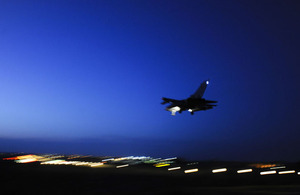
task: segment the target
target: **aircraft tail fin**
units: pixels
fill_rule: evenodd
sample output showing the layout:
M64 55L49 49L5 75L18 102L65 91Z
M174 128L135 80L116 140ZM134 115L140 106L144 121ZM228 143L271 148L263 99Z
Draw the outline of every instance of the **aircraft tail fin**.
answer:
M208 84L209 84L209 80L204 80L206 81L202 82L200 86L192 96L191 94L191 98L202 98L203 95L205 91Z

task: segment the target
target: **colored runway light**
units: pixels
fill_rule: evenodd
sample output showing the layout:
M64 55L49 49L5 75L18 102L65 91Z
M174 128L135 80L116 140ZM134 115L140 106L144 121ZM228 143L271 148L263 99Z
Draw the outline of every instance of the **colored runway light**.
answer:
M116 166L116 168L120 168L127 167L130 165L128 164L124 164L126 165L122 165Z
M265 175L276 174L276 171L263 171L265 172L260 172L260 175Z
M159 167L171 166L169 165L171 164L163 163L160 163L153 165L158 168Z
M288 174L295 173L295 170L290 170L288 171L283 171L277 173L279 174ZM298 172L298 174L299 174L299 173Z
M198 169L188 169L190 170L186 170L183 172L188 173L198 172Z
M226 168L223 168L219 169L215 169L211 171L214 173L226 172L228 170Z
M246 169L242 170L238 170L237 173L241 174L242 173L248 173L254 171L251 169Z
M182 168L180 167L172 167L174 168L169 168L168 171L178 170Z

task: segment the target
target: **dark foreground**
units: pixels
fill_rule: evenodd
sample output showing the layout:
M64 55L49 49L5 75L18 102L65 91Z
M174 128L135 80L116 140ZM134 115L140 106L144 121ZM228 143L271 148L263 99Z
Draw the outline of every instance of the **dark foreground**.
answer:
M215 162L198 162L196 163L176 162L176 166L181 166L181 170L171 171L167 170L174 165L163 167L154 167L153 164L139 164L122 168L116 168L117 164L110 163L97 167L57 165L43 165L39 162L27 163L16 163L12 161L4 160L0 160L1 178L1 194L179 194L243 194L247 195L258 194L277 194L300 194L300 181L299 168L298 164L290 164L285 166L297 171L293 174L286 174L260 175L261 171L269 170L269 168L254 168L252 173L237 174L236 170L243 168L248 168L249 164L245 163ZM227 166L228 171L221 173L212 173L213 168L225 167ZM198 172L192 173L184 173L184 170L194 169L198 168Z

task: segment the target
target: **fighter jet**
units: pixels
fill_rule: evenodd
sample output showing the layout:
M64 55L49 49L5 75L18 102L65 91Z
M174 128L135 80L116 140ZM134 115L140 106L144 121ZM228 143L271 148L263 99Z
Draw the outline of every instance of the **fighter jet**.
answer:
M166 111L170 111L174 117L177 111L180 113L183 111L187 110L193 115L195 111L198 111L212 109L215 105L216 107L215 103L217 103L217 101L207 100L203 98L202 97L205 91L208 84L209 84L209 80L205 80L196 91L196 92L189 97L189 98L182 100L177 100L163 97L162 100L164 101L160 104L172 103L170 105L166 107Z

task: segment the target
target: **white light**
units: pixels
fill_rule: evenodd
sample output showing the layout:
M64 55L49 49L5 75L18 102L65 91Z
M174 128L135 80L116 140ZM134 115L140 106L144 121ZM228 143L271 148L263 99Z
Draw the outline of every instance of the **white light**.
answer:
M246 169L242 170L238 170L237 173L247 173L252 172L252 169Z
M172 111L179 111L180 109L180 107L178 106L176 106L169 109Z
M186 173L198 172L198 169L190 169L188 170L183 171Z
M189 112L192 112L192 109L188 109Z
M272 174L276 174L276 171L263 171L265 172L261 172L260 175L267 175Z
M207 86L209 83L209 81L206 81Z
M129 164L124 164L126 165L121 165L115 167L117 168L121 168L129 166Z
M178 157L175 157L171 158L163 159L163 161L176 160L177 158Z
M107 161L111 161L115 159L113 158L109 158L111 159L106 159L102 160L102 162Z
M172 167L174 168L169 168L168 171L178 170L182 168L180 167Z
M282 169L287 167L283 166L280 166L282 167L273 167L269 169Z
M57 164L62 162L65 160L53 160L49 161L43 162L40 164Z
M298 175L300 175L300 172L298 172Z
M226 168L222 168L220 169L216 169L212 170L213 173L226 172L228 170Z
M288 174L295 173L295 170L291 170L289 171L283 171L277 173L279 174Z

